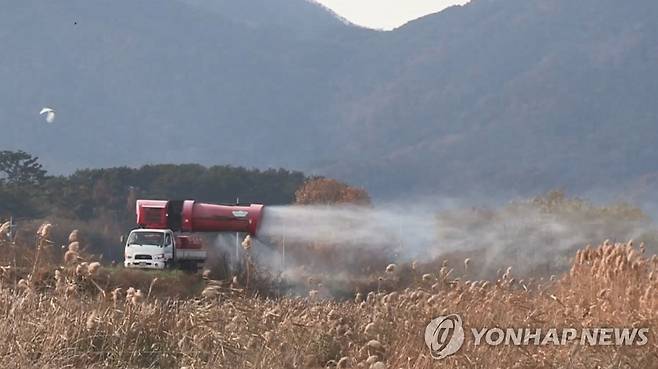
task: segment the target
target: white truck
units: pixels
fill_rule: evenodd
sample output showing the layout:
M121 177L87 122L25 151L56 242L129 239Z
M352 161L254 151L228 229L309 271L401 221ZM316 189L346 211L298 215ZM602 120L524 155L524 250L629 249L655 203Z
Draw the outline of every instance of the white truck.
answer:
M125 255L124 267L129 268L154 269L163 269L176 266L182 269L195 270L207 259L207 250L204 249L201 240L192 236L180 235L176 235L171 229L137 229L130 232L125 244Z

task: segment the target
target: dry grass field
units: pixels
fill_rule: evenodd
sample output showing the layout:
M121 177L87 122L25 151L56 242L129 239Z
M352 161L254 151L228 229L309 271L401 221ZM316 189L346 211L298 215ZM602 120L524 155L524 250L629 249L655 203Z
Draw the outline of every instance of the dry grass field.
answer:
M656 276L658 258L645 254L643 245L605 243L597 247L588 247L575 254L570 272L554 277L520 280L513 274L514 266L489 281L467 281L471 260L452 265L438 262L433 271L416 272L410 265L390 265L382 270L380 279L409 281L405 286L355 295L349 300L328 299L310 286L306 297L262 298L241 288L239 282L228 283L180 273L142 273L101 266L83 253L76 244L78 235L72 233L68 250L58 250L47 240L50 229L41 227L36 246L2 244L2 281L0 287L0 368L355 368L651 368L658 367L657 342L653 334L658 330ZM532 346L475 346L468 340L457 354L439 362L431 358L423 338L425 327L432 318L445 313L460 313L468 327L650 327L649 343L644 347Z

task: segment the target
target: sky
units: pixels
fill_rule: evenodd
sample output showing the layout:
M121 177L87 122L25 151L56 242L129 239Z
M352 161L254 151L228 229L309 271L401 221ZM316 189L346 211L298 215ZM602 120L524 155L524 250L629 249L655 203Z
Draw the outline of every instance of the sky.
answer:
M437 12L449 6L467 3L467 0L315 0L328 7L341 16L356 24L370 28L389 30L398 27L411 20L416 19L425 15Z

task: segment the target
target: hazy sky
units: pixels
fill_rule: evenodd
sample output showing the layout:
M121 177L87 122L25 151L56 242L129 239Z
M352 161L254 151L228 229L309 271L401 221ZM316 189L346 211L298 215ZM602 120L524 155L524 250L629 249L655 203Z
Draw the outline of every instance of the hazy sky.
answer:
M391 29L399 26L410 20L418 18L425 15L439 11L451 5L468 3L468 0L316 0L318 1L353 23L372 28L385 29Z

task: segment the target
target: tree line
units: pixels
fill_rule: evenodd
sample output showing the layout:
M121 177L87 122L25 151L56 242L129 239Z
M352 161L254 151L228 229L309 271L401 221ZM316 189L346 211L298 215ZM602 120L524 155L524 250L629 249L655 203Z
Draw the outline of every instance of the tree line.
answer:
M235 203L238 198L241 203L289 204L295 200L295 193L308 178L301 172L278 169L260 170L229 166L215 166L207 167L195 164L172 164L146 165L139 168L123 167L79 170L70 175L49 175L39 162L38 158L22 151L0 151L0 217L40 218L50 216L74 219L88 219L98 215L110 213L114 216L121 217L134 214L134 202L137 198L186 199L217 203Z

